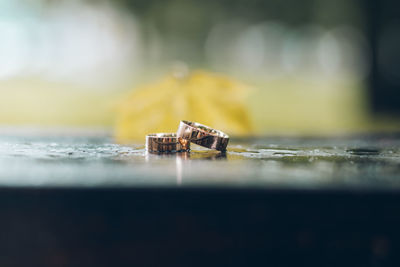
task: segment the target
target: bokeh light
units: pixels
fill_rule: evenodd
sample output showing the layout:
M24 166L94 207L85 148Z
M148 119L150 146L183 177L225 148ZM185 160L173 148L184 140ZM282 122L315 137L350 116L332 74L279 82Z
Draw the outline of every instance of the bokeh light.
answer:
M356 1L340 1L333 6L326 1L311 0L301 5L282 7L278 1L268 1L246 6L244 2L236 1L228 6L219 1L144 1L119 0L115 1L51 1L1 0L0 8L0 125L47 125L112 128L115 122L115 107L126 94L145 84L153 82L170 73L175 62L182 62L190 71L197 69L223 74L247 84L254 89L245 101L258 134L297 132L301 134L322 134L334 132L356 132L373 129L376 124L368 107L368 85L372 64L372 50L368 35L366 17L363 11L364 6ZM399 25L394 21L379 34L378 64L386 80L400 85L397 67L397 54ZM396 123L389 123L388 128L398 127Z

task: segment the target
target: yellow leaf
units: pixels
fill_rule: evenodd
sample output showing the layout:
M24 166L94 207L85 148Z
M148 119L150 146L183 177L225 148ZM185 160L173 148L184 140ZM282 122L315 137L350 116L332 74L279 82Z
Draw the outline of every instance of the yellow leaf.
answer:
M180 120L192 120L224 131L231 135L246 135L253 131L245 101L249 87L228 77L200 70L184 75L177 75L171 74L152 84L137 89L126 97L118 106L115 133L117 140L121 142L144 140L146 134L158 132L176 132Z

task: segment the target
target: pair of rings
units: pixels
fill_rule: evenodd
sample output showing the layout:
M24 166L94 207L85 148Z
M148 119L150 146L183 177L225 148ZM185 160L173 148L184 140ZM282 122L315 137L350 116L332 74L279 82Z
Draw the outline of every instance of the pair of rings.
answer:
M146 136L146 150L151 153L176 152L184 152L190 150L190 142L204 147L224 152L225 151L229 141L229 136L222 132L198 123L187 121L181 121L177 133L164 133L150 134Z

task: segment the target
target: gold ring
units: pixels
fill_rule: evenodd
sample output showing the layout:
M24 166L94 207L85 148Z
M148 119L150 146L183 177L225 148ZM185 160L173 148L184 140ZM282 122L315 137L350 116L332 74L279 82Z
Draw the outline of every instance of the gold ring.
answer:
M183 120L180 123L177 133L178 140L183 146L191 142L201 146L220 151L225 151L229 141L229 136L221 131L213 129L207 126L197 123Z
M177 137L175 133L157 133L155 134L150 134L146 136L146 150L151 153L175 152L179 152L186 151L190 149L190 143L185 146L184 146L179 142Z

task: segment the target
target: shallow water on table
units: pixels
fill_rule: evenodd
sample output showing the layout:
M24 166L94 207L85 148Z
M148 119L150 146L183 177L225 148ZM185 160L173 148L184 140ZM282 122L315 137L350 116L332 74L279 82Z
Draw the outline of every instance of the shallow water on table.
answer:
M313 138L274 138L238 139L231 142L225 154L196 147L189 153L183 153L160 155L146 153L143 145L117 145L107 138L80 138L8 137L2 136L0 140L0 186L69 186L86 187L109 186L123 187L164 186L207 186L230 187L257 187L313 189L323 188L380 189L400 189L400 137L393 137Z

